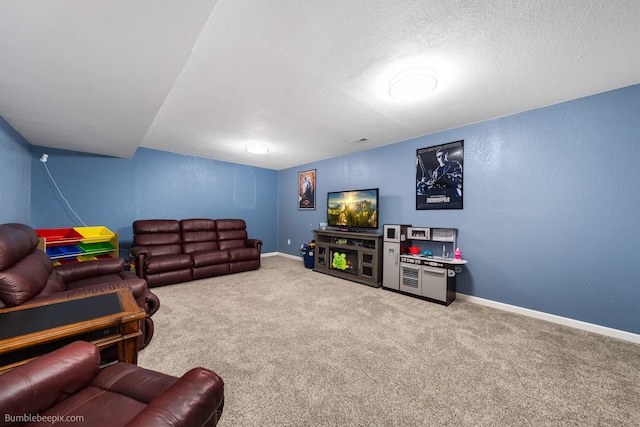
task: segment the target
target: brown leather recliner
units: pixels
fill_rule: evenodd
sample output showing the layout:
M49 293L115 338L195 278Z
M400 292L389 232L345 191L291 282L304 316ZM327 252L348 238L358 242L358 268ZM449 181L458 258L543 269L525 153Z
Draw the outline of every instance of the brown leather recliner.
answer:
M50 258L42 251L37 248L39 239L35 231L27 225L14 223L0 225L0 308L19 306L28 303L35 303L97 293L120 288L129 288L140 307L145 309L147 316L141 320L140 328L142 332L138 345L141 350L150 342L153 335L154 327L151 317L159 308L160 302L156 295L150 292L146 282L131 272L124 271L124 260L120 258L105 259L66 264L54 267Z
M191 268L193 263L189 254L183 253L181 242L180 224L178 220L138 220L133 223L134 240L131 252L135 263L138 276L146 280L150 287L174 283L184 282L192 280Z
M258 269L260 264L262 240L248 238L245 221L241 219L217 219L197 218L180 220L164 219L138 220L133 223L134 243L131 254L134 259L138 276L145 279L150 287L182 282L209 277Z
M194 368L178 378L125 363L119 363L100 369L98 349L91 343L77 341L0 375L0 427L30 425L27 421L40 421L42 425L65 423L97 427L104 426L186 426L193 427L217 425L223 411L224 397L224 382L215 372L202 368Z

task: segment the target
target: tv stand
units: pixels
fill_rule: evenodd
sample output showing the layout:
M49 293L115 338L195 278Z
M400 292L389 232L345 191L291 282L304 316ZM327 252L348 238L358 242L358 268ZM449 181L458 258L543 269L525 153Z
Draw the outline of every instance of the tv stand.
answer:
M365 231L357 229L340 227L335 227L333 228L329 228L325 230L317 230L323 232L327 231L331 232L348 233L361 233Z
M365 231L361 230L348 228L344 229L340 229L339 231L345 233L343 232L356 233L362 233Z
M316 245L314 271L323 273L375 287L380 287L382 283L382 235L373 233L331 230L314 230Z

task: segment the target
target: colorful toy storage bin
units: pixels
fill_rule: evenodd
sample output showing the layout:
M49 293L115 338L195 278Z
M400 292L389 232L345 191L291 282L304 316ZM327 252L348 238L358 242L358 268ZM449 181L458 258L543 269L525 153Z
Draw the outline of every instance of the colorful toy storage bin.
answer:
M39 229L35 230L38 235L41 239L44 238L49 246L65 245L78 242L83 236L73 228L59 228L57 229Z
M89 227L62 228L52 229L35 229L40 239L39 248L47 253L55 265L72 262L80 262L111 257L118 257L118 236L107 228L103 226L93 226Z
M77 227L73 229L82 236L82 242L85 243L108 242L116 235L104 226L95 226L93 227Z

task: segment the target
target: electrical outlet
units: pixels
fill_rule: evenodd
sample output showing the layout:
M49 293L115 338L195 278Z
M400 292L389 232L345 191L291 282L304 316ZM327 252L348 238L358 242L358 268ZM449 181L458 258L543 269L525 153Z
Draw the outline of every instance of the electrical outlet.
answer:
M290 245L291 244L291 240L289 239L287 239L287 245Z

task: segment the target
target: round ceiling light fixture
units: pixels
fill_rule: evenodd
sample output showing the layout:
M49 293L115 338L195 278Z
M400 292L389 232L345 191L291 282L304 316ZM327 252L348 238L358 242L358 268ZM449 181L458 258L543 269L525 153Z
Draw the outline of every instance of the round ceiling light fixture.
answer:
M269 152L269 150L268 146L261 144L248 144L245 146L245 150L250 153L255 154L265 154Z
M389 95L395 99L400 100L413 100L425 97L437 87L437 74L433 69L425 67L416 67L404 71L394 76L389 82Z

